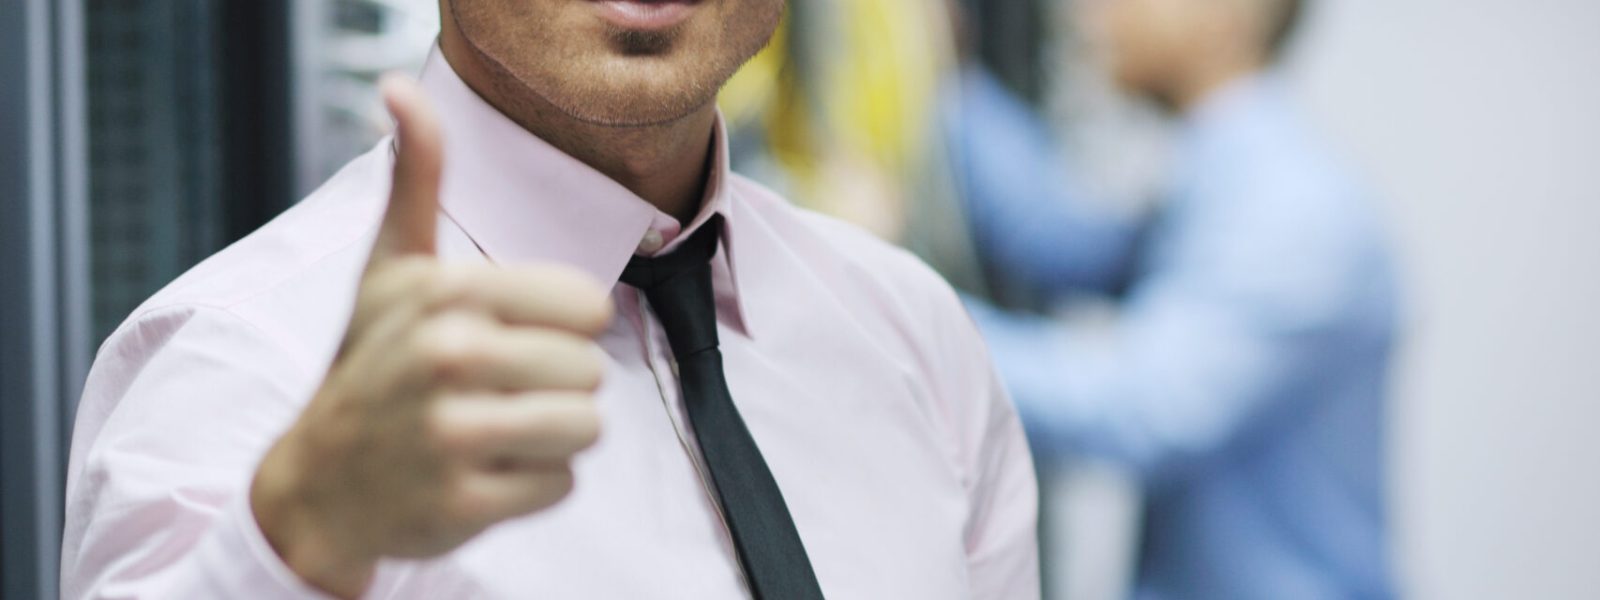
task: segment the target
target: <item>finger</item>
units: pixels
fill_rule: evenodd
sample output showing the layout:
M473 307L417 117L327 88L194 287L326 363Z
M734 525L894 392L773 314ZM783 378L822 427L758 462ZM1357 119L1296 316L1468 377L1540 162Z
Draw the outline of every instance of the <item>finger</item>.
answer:
M375 262L409 254L434 255L439 190L443 164L442 132L435 112L420 87L411 79L398 75L386 75L380 84L385 103L397 126L397 147L389 202L371 260Z
M420 318L430 314L462 309L479 310L507 325L550 327L589 337L596 336L604 331L613 317L614 309L609 293L584 272L564 265L550 265L507 267L472 264L440 266L436 261L424 260L393 260L383 269L370 271L364 281L355 312L359 315L403 309L407 314Z
M593 391L599 386L605 366L605 355L592 340L555 329L505 326L479 313L464 311L453 311L432 317L414 332L412 356L421 362L418 372L458 390L509 392L542 391Z
M412 255L407 257L386 260L382 265L371 264L362 278L347 332L347 340L361 336L380 322L389 321L404 327L409 327L434 312L425 298L428 293L442 277L443 268L437 260L420 255ZM385 338L384 344L393 344L398 340Z
M597 336L606 329L615 312L609 292L585 272L563 265L551 265L504 267L484 265L462 265L444 270L432 292L434 310L444 310L466 307L485 311L505 324L555 328L589 337Z
M600 424L593 398L587 394L564 392L543 392L517 395L476 395L447 398L435 403L433 410L433 431L438 443L448 452L483 468L491 470L517 470L562 463L576 453L593 445L598 438Z
M575 480L569 465L563 464L541 469L503 472L469 471L463 474L457 494L457 512L463 517L487 524L527 514L550 506L564 498L574 489Z

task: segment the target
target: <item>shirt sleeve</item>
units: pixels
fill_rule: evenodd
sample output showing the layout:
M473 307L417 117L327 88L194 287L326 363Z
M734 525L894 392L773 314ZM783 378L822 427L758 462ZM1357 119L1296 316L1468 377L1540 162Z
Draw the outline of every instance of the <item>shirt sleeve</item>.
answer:
M1225 213L1194 224L1174 237L1167 259L1138 284L1105 336L1064 328L1048 319L1001 312L969 300L1021 411L1036 448L1047 454L1081 454L1115 461L1152 480L1179 476L1233 441L1300 409L1299 402L1330 382L1348 353L1381 351L1376 341L1387 330L1388 304L1380 290L1386 278L1382 259L1366 233L1332 214L1291 215L1265 206L1251 214Z
M966 552L973 598L998 599L1039 598L1040 590L1037 525L1038 495L1035 473L1027 441L1015 410L996 373L980 335L951 292L949 313L937 322L943 339L939 345L946 353L947 389L957 395L953 402L955 429L960 440L963 481L967 491L969 512L966 530Z
M296 600L327 597L302 582L279 560L258 529L246 493L259 458L298 415L311 379L258 329L219 308L176 308L153 312L124 326L106 342L91 372L79 410L68 483L61 587L65 598L143 598L184 599L249 598Z
M1048 295L1076 292L1118 293L1132 268L1142 220L1097 204L1075 180L1049 134L1050 128L1029 106L980 69L969 69L960 77L959 93L948 94L947 124L969 224L986 268L1005 282Z

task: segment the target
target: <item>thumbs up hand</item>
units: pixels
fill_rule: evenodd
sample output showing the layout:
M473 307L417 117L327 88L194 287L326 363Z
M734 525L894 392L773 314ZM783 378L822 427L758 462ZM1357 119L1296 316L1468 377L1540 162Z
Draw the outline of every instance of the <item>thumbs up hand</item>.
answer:
M252 510L267 539L289 567L314 586L343 597L360 596L381 557L422 558L449 552L497 522L549 507L572 489L571 457L595 441L599 423L591 395L599 384L605 360L593 338L606 328L612 312L607 291L581 273L564 267L445 266L435 259L435 234L443 160L442 131L421 90L409 80L390 78L383 82L384 99L398 124L398 148L388 209L361 281L352 320L323 384L292 428L275 444L257 471L251 489Z

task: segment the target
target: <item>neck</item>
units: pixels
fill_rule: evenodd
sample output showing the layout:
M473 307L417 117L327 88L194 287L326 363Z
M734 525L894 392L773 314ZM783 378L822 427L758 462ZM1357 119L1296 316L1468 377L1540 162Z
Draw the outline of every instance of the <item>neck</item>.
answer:
M482 98L535 136L613 179L661 211L687 223L701 208L707 182L716 114L712 103L678 120L656 125L627 127L601 125L575 119L530 90L467 42L447 17L439 40L442 55L464 82Z
M1267 66L1259 54L1240 47L1224 44L1217 44L1190 54L1187 62L1175 70L1162 88L1154 94L1156 101L1171 113L1182 115L1189 114L1214 94L1236 81L1260 71Z

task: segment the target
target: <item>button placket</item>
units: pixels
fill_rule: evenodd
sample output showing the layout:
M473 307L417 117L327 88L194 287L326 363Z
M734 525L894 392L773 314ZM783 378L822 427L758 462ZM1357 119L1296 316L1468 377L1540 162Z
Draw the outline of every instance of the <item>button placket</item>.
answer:
M691 435L684 423L674 401L678 396L668 391L677 389L678 363L665 346L658 343L657 335L660 331L648 307L648 302L643 291L634 290L639 313L645 361L657 386L659 398L683 450L695 471L705 497L718 515L718 520L722 525L722 533L731 548L733 543L731 531L728 527L727 520L697 446L692 440ZM664 360L672 373L671 381L665 378L658 367L659 362Z

